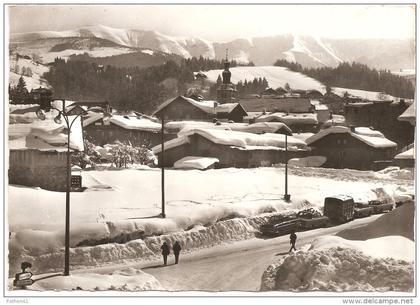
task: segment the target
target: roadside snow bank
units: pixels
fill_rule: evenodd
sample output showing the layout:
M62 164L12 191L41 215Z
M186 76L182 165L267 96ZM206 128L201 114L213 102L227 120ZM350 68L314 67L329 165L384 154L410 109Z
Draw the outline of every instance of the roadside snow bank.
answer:
M155 277L140 270L132 268L128 268L123 270L119 270L109 274L102 274L88 273L72 274L69 276L58 276L45 279L35 282L32 286L28 286L28 290L45 291L70 291L74 290L97 291L107 291L111 290L122 291L134 291L157 290L164 290L164 289Z
M402 236L387 236L361 241L348 240L337 236L322 236L312 241L309 250L322 250L335 247L354 249L363 252L363 254L376 258L391 258L409 261L414 261L414 253L415 245L414 241Z
M395 235L399 235L414 240L414 202L408 202L388 213L383 215L374 221L364 226L351 229L344 230L336 234L336 235L349 240L364 240L386 236Z
M317 251L302 252L287 256L283 259L270 266L264 273L262 278L261 291L269 291L273 290L288 291L383 291L397 291L412 292L414 285L414 267L413 263L401 260L386 258L375 258L368 256L357 250L349 248L336 247Z
M260 216L245 218L238 218L221 221L207 227L201 226L194 226L191 230L178 232L157 236L148 237L129 241L123 244L113 243L104 244L90 247L78 247L70 249L70 260L72 267L77 266L79 267L84 266L88 267L93 266L133 259L140 260L149 260L156 259L160 254L160 247L164 241L171 245L177 240L180 244L184 252L188 252L199 248L210 247L225 242L237 240L241 240L254 237L260 226L270 221L270 219L281 213L273 213ZM31 269L34 273L47 272L54 272L62 269L64 253L64 249L49 249L52 251L41 255L36 251L30 251L22 247L13 247L9 246L9 275L18 272L21 262L26 261L31 262L33 267ZM284 212L284 216L291 212Z

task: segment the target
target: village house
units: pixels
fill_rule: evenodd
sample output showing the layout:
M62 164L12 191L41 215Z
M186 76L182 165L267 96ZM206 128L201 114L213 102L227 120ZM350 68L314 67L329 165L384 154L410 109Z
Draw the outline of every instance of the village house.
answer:
M168 167L172 167L176 161L186 157L208 157L217 158L220 162L215 166L219 168L230 167L242 167L246 168L250 167L269 166L273 164L282 163L286 162L285 141L285 135L271 134L268 133L260 135L245 132L233 131L228 131L220 129L193 129L181 134L176 138L164 143L164 166ZM288 137L288 148L287 159L307 156L309 152L305 143L292 137ZM154 153L158 157L160 163L162 159L162 146L158 145L152 149Z
M211 121L214 119L218 119L237 122L242 122L244 117L248 115L240 103L228 103L220 104L214 101L204 101L206 100L199 101L183 96L178 96L177 98L169 100L160 105L153 115L160 118L164 118L166 120L173 120L177 121L186 120Z
M213 122L195 121L173 121L165 123L165 130L172 134L178 134L189 130L196 129L217 129L235 131L239 131L257 134L271 133L292 135L292 131L286 124L278 122L261 122L249 124L247 123L242 123L222 122L218 121L214 123Z
M276 89L271 88L268 88L266 89L260 93L261 98L274 98L282 96L275 90Z
M140 146L151 147L161 143L161 123L152 120L149 118L136 113L123 115L119 114L108 114L89 112L89 115L83 118L83 125L86 138L96 145L103 146L106 144L111 144L117 141L134 146ZM176 136L172 134L165 133L165 141Z
M261 115L255 118L255 122L280 122L286 124L293 132L298 133L305 133L310 132L314 133L318 131L318 122L316 113L293 113L275 112Z
M415 151L414 144L412 144L403 149L403 151L398 154L394 157L395 162L394 160L395 165L400 167L401 168L414 168L415 166Z
M414 127L409 122L399 120L398 118L402 113L408 109L411 103L401 99L400 100L372 101L367 101L355 103L349 103L344 105L344 114L346 122L348 126L371 127L382 132L386 137L395 142L401 147L406 146L414 142Z
M310 99L306 98L294 97L282 97L280 98L265 98L241 99L240 102L244 109L248 112L278 112L301 113L305 113L312 112L316 109L311 103Z
M320 91L313 89L311 90L307 90L305 94L305 98L306 97L313 100L322 100L324 96Z
M37 117L34 110L38 109L38 105L12 105L10 109L8 131L9 166L8 173L9 183L14 184L35 187L40 187L48 190L57 191L66 191L67 149L67 129L64 122L58 124L53 120L57 115L57 111L53 110L46 113L46 119L43 121ZM71 152L84 151L82 125L79 117L72 126L70 137L70 144Z
M313 155L324 156L328 159L323 166L334 168L346 168L364 170L378 170L390 165L396 152L397 144L389 140L380 132L366 127L350 128L342 126L334 126L323 130L316 134L306 140L307 145L311 147Z

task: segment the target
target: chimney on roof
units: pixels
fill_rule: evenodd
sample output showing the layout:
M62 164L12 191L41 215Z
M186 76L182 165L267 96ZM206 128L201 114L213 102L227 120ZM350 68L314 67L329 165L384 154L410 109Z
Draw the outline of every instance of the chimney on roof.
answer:
M215 100L214 102L214 107L215 109L218 105L218 104Z
M349 127L351 132L354 133L355 133L355 128L357 128L353 125L350 125Z

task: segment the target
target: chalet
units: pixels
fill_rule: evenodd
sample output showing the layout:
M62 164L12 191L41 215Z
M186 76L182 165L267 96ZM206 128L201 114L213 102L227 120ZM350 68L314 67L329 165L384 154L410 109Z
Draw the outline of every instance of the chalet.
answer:
M277 93L277 94L282 95L287 94L285 93L289 92L282 87L279 87L275 89Z
M320 124L322 124L326 122L331 119L332 119L332 114L329 109L327 105L323 104L322 104L317 100L311 100L311 104L314 106L316 115L317 115L317 119Z
M397 144L385 138L383 134L378 131L363 127L355 128L351 128L340 126L333 126L314 135L306 140L307 145L311 147L313 155L325 156L327 160L324 166L334 168L347 168L364 170L371 169L377 170L384 166L389 165L392 161L396 151Z
M232 131L239 131L257 134L271 133L292 135L292 131L286 124L278 122L260 122L251 124L245 123L237 123L221 122L217 121L216 123L199 121L173 121L165 124L165 129L168 133L175 134L183 133L190 130L197 129L218 129Z
M318 129L318 122L316 113L295 113L273 112L275 113L264 114L260 116L255 119L256 122L280 122L285 124L292 129L292 131L297 133L308 132L316 132Z
M408 145L414 142L414 127L407 121L402 121L398 119L409 107L410 103L402 99L398 101L389 100L383 101L367 101L356 103L349 103L344 105L344 114L347 124L349 125L364 127L371 127L382 132L386 137L395 142L401 147Z
M143 116L131 114L121 115L116 114L108 115L100 113L89 112L89 115L83 118L83 125L86 138L96 145L102 146L106 144L111 144L117 141L135 146L142 146L151 147L156 145L161 142L161 124ZM175 136L165 132L165 139L167 140Z
M394 161L395 165L400 167L401 168L414 168L415 166L415 151L414 144L412 144L405 148L402 152L398 154L394 157Z
M219 159L218 167L250 167L269 166L273 164L284 162L286 157L285 150L285 136L277 134L267 134L259 135L245 132L233 131L229 131L218 129L194 129L184 133L178 137L169 141L164 144L164 166L168 167L172 167L176 161L189 156L198 157L210 157ZM307 156L309 152L305 143L292 137L288 137L288 159ZM152 149L157 156L161 163L162 152L162 148L160 144Z
M174 120L178 121L183 120L189 120L210 121L216 118L220 119L231 120L235 122L242 122L244 117L248 115L240 103L228 103L220 104L214 101L197 101L193 99L182 96L178 96L177 98L169 100L160 105L154 113L154 115L160 118L162 117L166 120Z
M256 112L260 111L273 112L284 112L303 113L312 112L314 111L314 107L308 98L292 97L283 97L281 98L265 98L245 99L241 99L240 102L244 109L248 112Z
M404 121L408 122L413 126L417 125L416 124L416 114L415 105L414 103L410 105L398 118L399 121Z
M67 129L64 122L57 124L54 120L58 113L54 109L46 113L46 119L42 121L35 115L34 108L38 105L16 105L10 108L8 131L9 167L8 171L9 183L14 184L35 187L40 187L48 190L57 191L66 191L67 152ZM72 127L70 135L70 143L71 153L84 150L83 141L82 125L80 119L76 119Z
M305 98L306 97L310 99L314 99L319 100L323 99L323 95L324 96L320 91L313 89L311 90L307 90L305 94Z
M272 88L268 88L266 89L260 93L260 96L263 98L274 98L278 96L280 96L280 95L277 91Z

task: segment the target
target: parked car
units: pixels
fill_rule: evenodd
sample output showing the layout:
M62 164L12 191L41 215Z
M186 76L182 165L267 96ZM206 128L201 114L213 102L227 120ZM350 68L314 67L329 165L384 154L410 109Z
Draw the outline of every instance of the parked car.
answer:
M380 213L387 212L391 211L393 208L393 204L391 203L387 203L377 200L372 200L368 203L373 209L373 213L376 214Z
M356 202L354 205L354 218L359 218L371 216L374 212L374 210L372 206L371 206L367 203L360 202Z
M312 209L308 209L298 212L297 216L299 223L300 230L301 229L305 229L303 230L318 228L323 227L327 225L329 221L328 217L324 216L319 212L317 210L310 208Z
M354 201L352 197L345 195L340 195L338 196L330 197L326 197L324 201L324 216L326 216L333 222L343 223L352 220L354 216Z
M272 236L279 236L289 234L293 231L297 231L299 228L299 222L297 218L293 218L295 219L286 220L281 222L275 223L271 223L263 225L260 228L263 235Z

